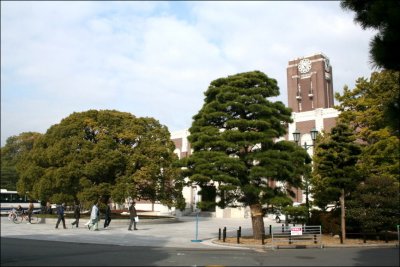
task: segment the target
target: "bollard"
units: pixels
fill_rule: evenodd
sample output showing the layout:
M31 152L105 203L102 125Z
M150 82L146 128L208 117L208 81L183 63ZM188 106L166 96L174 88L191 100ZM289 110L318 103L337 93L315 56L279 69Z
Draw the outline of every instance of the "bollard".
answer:
M314 236L314 244L317 244L317 238L315 233Z
M221 240L221 228L219 228L218 236L218 240Z
M289 238L289 244L292 244L292 240L290 235Z
M272 233L272 225L269 225L269 234L271 237Z
M240 230L237 230L237 244L241 243L240 242Z
M241 226L239 226L239 231L238 229L239 237L241 237Z
M224 227L223 232L223 242L225 242L226 238L226 227Z
M282 234L284 231L284 224L282 224Z

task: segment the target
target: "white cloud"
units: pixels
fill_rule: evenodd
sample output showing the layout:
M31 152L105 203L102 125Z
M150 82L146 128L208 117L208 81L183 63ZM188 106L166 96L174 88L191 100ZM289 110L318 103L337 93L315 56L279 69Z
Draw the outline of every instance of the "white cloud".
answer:
M132 2L2 2L1 17L1 89L1 145L10 136L26 131L44 132L51 126L72 113L92 109L114 109L131 113L137 116L151 116L168 126L171 131L190 127L192 117L202 106L205 91L212 80L245 71L260 70L278 81L282 95L275 99L286 102L286 72L287 62L294 58L321 52L330 57L333 68L335 90L340 91L344 84L353 85L357 77L368 75L371 71L368 61L368 44L373 32L362 30L360 26L353 23L353 14L342 11L338 2L281 2L275 1L235 2L160 2L156 1Z

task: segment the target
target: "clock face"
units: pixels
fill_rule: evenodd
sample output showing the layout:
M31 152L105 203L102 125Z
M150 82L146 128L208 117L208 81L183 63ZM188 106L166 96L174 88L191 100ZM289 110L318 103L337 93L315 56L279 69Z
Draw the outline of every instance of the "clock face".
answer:
M302 73L306 73L310 71L311 67L311 61L308 59L303 59L299 62L298 66L298 70Z

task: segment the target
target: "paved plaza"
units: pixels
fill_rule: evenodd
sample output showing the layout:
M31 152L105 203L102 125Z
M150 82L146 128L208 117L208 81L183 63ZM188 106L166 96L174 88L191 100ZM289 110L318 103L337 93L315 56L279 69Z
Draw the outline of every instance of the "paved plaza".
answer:
M46 223L32 224L20 223L22 224L15 224L6 217L1 217L1 236L4 237L56 241L85 243L108 244L127 246L149 246L164 247L203 248L208 249L212 247L216 249L221 248L225 249L226 246L212 243L212 239L218 238L218 230L227 227L227 236L235 236L237 230L240 226L242 230L242 236L252 235L251 219L225 219L206 217L198 217L198 232L197 239L202 242L192 242L196 237L196 217L188 216L173 219L141 220L137 225L139 230L135 231L127 231L129 220L112 220L109 229L103 229L104 219L99 222L99 231L89 231L85 224L87 219L80 219L79 228L72 227L71 223L74 219L66 219L66 223L67 229L63 229L62 224L55 230L56 219L46 219ZM268 218L264 218L265 227L278 224ZM239 249L247 249L243 247Z
M252 235L251 219L220 218L206 217L199 217L196 224L197 217L188 216L166 219L142 219L137 225L139 230L135 231L128 231L129 220L112 220L109 228L103 229L104 219L99 222L99 231L90 231L85 224L88 219L80 219L79 228L72 227L71 223L75 219L66 219L66 223L67 229L63 229L62 222L57 230L55 227L57 219L46 219L45 223L33 224L28 224L24 222L20 224L15 224L6 217L1 217L1 237L18 238L25 239L79 243L86 243L118 245L123 246L139 246L181 248L212 249L259 249L268 247L263 245L223 244L214 242L218 237L219 228L227 227L227 237L236 237L236 232L241 226L242 236L248 236ZM364 244L356 245L352 244L334 245L324 245L324 247L398 247L398 243L392 243L386 244ZM269 225L276 226L282 226L271 219L265 217L264 222L265 228L268 232ZM202 242L193 242L193 240L199 240ZM196 226L197 224L197 237L196 234Z

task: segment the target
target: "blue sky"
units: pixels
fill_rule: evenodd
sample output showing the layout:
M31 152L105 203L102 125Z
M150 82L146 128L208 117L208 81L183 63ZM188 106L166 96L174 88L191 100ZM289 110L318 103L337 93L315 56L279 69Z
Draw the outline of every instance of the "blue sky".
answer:
M205 1L120 1L84 1L80 2L36 1L1 1L1 147L8 137L29 131L45 133L47 129L72 113L95 109L113 109L134 114L140 117L154 117L173 131L182 130L190 127L193 117L203 105L204 93L212 80L242 72L259 70L278 81L281 95L271 100L287 103L286 84L286 68L289 60L321 52L329 57L332 65L334 90L340 93L346 84L353 89L356 78L369 77L373 70L369 62L369 41L376 32L363 30L353 22L354 13L342 10L337 1L253 1Z

